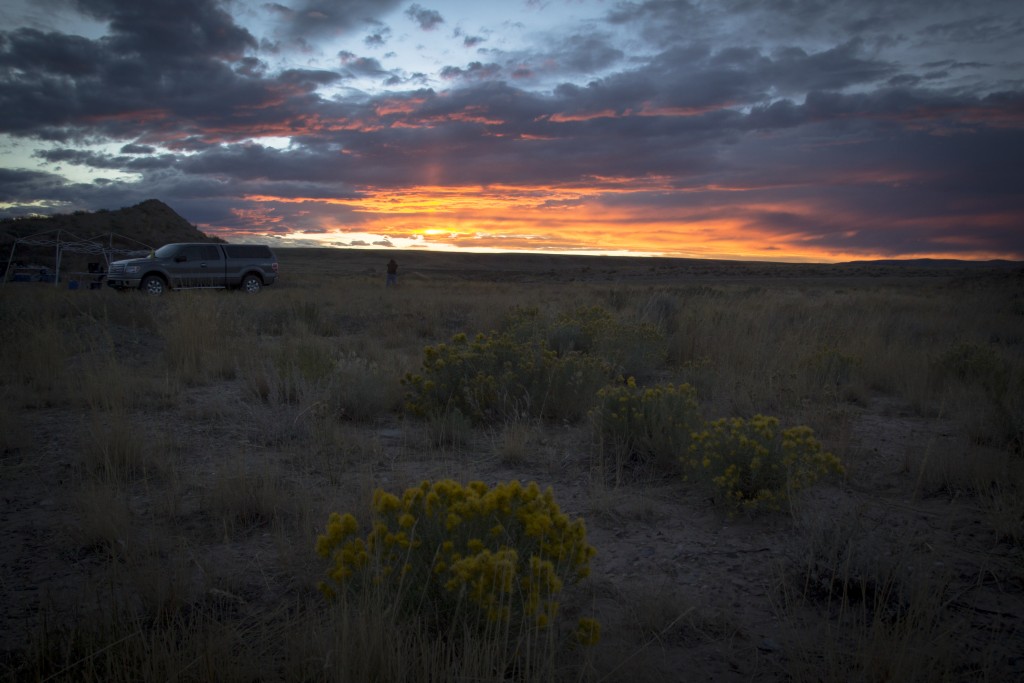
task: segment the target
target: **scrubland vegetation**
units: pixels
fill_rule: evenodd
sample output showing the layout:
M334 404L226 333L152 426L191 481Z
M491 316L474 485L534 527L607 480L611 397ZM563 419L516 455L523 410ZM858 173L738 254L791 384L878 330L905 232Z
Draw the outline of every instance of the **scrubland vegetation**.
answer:
M4 498L0 669L9 680L609 681L641 680L988 681L1024 678L1024 276L1018 271L966 271L958 277L679 279L501 282L462 275L403 276L400 287L384 289L383 274L350 271L320 255L311 269L284 251L281 282L256 296L214 291L177 293L161 297L10 284L0 288L0 475Z

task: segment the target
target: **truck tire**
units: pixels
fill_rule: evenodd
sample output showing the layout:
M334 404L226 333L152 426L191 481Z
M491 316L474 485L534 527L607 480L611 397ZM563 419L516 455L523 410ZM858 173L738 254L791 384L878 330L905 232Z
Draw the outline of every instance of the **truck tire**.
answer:
M140 290L149 295L154 296L160 296L166 291L167 286L163 279L157 275L149 275L142 279L140 286Z
M263 284L259 276L250 273L243 278L240 288L243 291L250 294L255 294L261 291Z

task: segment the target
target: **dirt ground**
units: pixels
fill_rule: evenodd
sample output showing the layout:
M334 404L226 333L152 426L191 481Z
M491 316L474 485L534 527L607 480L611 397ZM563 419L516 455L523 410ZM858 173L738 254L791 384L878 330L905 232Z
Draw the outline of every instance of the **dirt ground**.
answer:
M814 649L813 626L826 609L820 605L801 606L789 620L780 613L784 583L801 561L801 547L789 518L730 519L709 501L693 498L674 481L597 490L578 445L587 441L578 428L552 429L533 435L536 457L509 468L483 448L471 455L451 456L441 462L409 457L420 437L416 428L395 423L365 430L379 457L360 474L382 487L397 491L424 478L461 477L486 481L535 480L553 486L564 511L587 518L590 541L598 550L587 592L605 633L600 659L625 663L610 680L674 680L684 670L690 680L790 680L792 650ZM868 459L861 467L874 476L817 490L804 506L855 520L882 552L913 553L913 571L944 577L948 610L969 671L972 662L988 658L1011 680L1024 676L1024 589L1021 549L1001 542L983 521L975 503L943 495L913 496L914 481L905 468L906 455L927 438L943 439L943 425L909 417L882 416L868 409L852 418L853 445ZM68 541L68 525L74 525L76 434L81 418L60 408L26 414L23 424L31 445L3 455L3 511L0 515L3 617L0 621L0 649L20 648L31 634L42 607L89 603L82 597L95 583L102 559ZM256 605L270 605L302 587L275 562L276 549L269 533L226 544L218 538L192 550L207 564L220 557L222 577L250 575L253 558L263 557L264 582L221 589L215 580L194 579L206 590L226 590ZM173 414L162 416L170 424L190 425L195 451L183 453L181 466L193 472L211 468L210 453L228 453L258 425L237 425L197 424L188 416L202 411L203 400L222 405L226 388L195 390ZM188 489L180 502L184 524L203 524L199 491ZM147 501L139 499L134 514L144 518Z

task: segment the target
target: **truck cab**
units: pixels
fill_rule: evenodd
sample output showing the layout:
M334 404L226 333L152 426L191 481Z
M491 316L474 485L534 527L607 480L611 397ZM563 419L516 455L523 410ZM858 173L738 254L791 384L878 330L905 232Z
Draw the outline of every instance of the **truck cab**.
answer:
M167 264L167 272L174 280L170 285L175 289L217 287L224 287L226 274L223 251L215 244L171 244L160 248L155 254L157 258L169 257L172 261Z

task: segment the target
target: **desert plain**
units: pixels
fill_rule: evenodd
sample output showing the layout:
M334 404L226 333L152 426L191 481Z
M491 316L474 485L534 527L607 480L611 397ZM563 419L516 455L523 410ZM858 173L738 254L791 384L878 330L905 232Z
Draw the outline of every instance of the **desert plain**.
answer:
M329 249L279 249L280 281L255 295L213 290L172 292L162 297L34 283L0 284L0 671L6 680L343 681L485 680L622 681L1007 681L1024 679L1024 265L945 263L795 264L548 255L458 254ZM594 554L587 577L563 590L560 616L526 652L521 638L439 634L420 628L409 613L329 602L317 588L328 567L314 549L332 511L369 519L375 489L392 492L443 479L492 485L515 480L548 486L566 515L583 519ZM471 418L442 403L412 411L408 377L425 371L425 348L499 331L529 315L536 338L562 358L587 357L603 369L607 386L691 386L703 421L773 415L782 426L807 426L843 469L791 493L777 509L738 508L712 486L684 477L686 450L655 464L601 432L599 401L593 392L561 394L540 409L538 396L516 396L515 406ZM602 634L596 646L572 646L565 635L580 614L598 619ZM385 288L385 262L393 255L399 263L398 286Z

